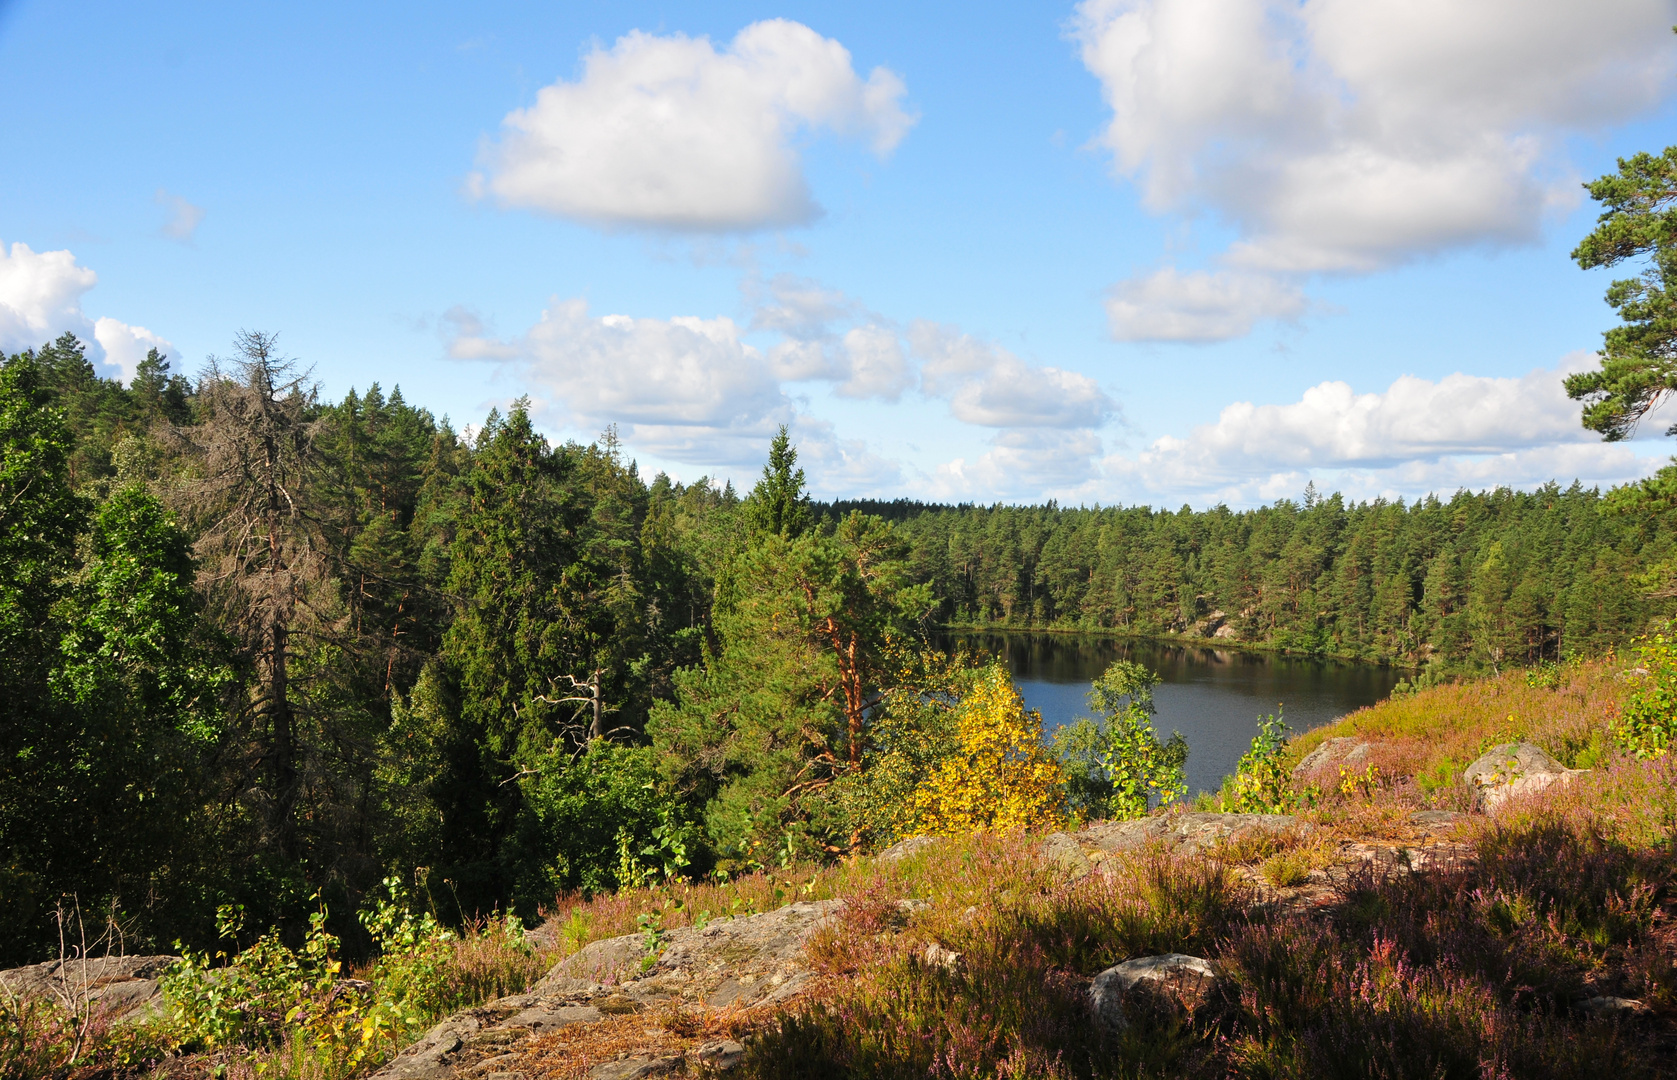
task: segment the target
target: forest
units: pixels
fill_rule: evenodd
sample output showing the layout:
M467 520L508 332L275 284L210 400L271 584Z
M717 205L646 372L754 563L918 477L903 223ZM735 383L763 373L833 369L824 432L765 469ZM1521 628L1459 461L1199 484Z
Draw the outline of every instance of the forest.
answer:
M961 826L1033 821L1050 789L1068 791L1086 817L1109 812L1123 779L1102 768L1102 739L1138 739L1167 774L1176 750L1145 733L1146 673L1118 673L1102 723L1048 749L993 663L932 648L939 629L978 625L1184 636L1412 666L1418 680L1603 653L1672 612L1677 469L1607 494L1574 486L1362 504L1314 492L1253 511L812 501L784 429L753 489L642 476L609 430L591 445L549 443L521 403L488 416L471 437L376 385L331 402L270 335L248 333L190 380L154 351L128 386L98 376L73 336L6 358L0 370L0 875L0 964L52 955L63 903L109 912L135 949L213 942L216 908L242 904L253 926L300 925L321 903L348 913L387 874L412 883L447 920L507 909L530 919L558 893L592 894L660 876L716 877L871 848L962 813ZM353 951L360 930L348 919L335 928ZM977 731L956 716L993 716L993 730Z
M1354 503L1307 488L1302 497L1250 511L1042 506L930 506L906 501L834 503L831 515L860 511L893 521L911 549L912 576L934 588L937 620L945 625L1030 628L1216 638L1220 642L1455 671L1481 670L1601 652L1673 610L1670 582L1677 545L1668 480L1658 480L1611 493L1552 483L1529 493L1502 489L1404 501Z

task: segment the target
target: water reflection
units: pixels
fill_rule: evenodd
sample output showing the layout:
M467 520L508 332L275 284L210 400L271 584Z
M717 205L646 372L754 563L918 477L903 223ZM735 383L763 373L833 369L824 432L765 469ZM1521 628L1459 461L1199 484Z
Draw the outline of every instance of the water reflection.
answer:
M1129 659L1158 671L1163 681L1156 693L1156 725L1162 736L1179 729L1189 741L1188 790L1216 790L1249 746L1259 718L1284 705L1284 716L1295 731L1307 730L1384 699L1404 672L1392 668L1142 640L1031 633L950 635L945 644L975 646L1006 660L1028 706L1041 710L1048 731L1087 712L1085 697L1089 684L1115 659Z

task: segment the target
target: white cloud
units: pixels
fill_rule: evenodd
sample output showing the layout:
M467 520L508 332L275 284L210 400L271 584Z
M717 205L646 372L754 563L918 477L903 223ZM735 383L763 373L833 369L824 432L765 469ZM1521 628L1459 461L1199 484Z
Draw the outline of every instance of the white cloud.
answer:
M1059 368L1030 366L1006 350L946 326L918 320L909 329L908 338L915 352L923 359L922 390L927 396L947 398L955 418L976 425L1001 428L1099 428L1118 414L1118 406L1092 378Z
M1106 304L1112 337L1122 341L1159 341L1212 342L1247 335L1260 319L1294 320L1306 312L1309 302L1297 286L1269 275L1227 270L1181 274L1171 266L1121 283L1111 289Z
M154 201L169 210L170 218L161 228L163 235L190 244L205 213L204 209L191 203L184 198L160 188L155 192Z
M164 339L143 327L129 325L108 317L101 317L93 322L94 339L103 351L106 364L119 368L123 382L131 381L136 374L138 366L150 350L155 349L164 356L173 351L173 346Z
M937 466L930 484L930 494L939 499L988 501L1003 498L1029 503L1038 503L1087 490L1098 477L1102 443L1092 431L1053 432L1049 431L1000 431L991 441L992 448L971 461L959 457Z
M770 367L778 378L788 381L824 380L834 384L834 393L842 397L896 401L914 384L914 372L894 327L841 292L828 289L813 281L781 273L768 283L768 296L755 304L750 329L782 334L784 339L768 349ZM754 281L744 283L748 299L757 300L762 288Z
M868 325L849 329L842 339L847 377L835 385L834 392L845 397L894 401L899 399L902 392L913 385L913 375L896 330L876 325Z
M874 454L863 440L839 438L832 423L800 413L790 424L790 433L797 448L800 466L806 470L811 491L821 498L856 498L885 496L900 489L903 477L901 464ZM759 447L757 461L766 456L766 445Z
M1104 463L1107 476L1140 494L1198 495L1245 504L1296 494L1313 477L1324 490L1342 490L1355 497L1413 495L1429 491L1450 492L1458 487L1531 486L1550 480L1618 483L1648 474L1660 459L1639 454L1628 444L1604 444L1580 426L1578 405L1565 397L1563 376L1594 364L1592 355L1576 352L1554 368L1538 369L1516 379L1454 374L1435 381L1403 375L1382 392L1358 394L1345 382L1329 381L1308 389L1297 402L1281 405L1230 404L1214 423L1198 427L1185 437L1165 436L1136 457L1113 456Z
M531 107L507 115L499 142L485 147L482 171L472 176L472 190L492 195L504 205L535 209L592 223L703 231L728 231L801 224L818 216L792 139L799 130L825 130L866 139L877 155L889 154L916 121L901 105L906 90L900 76L880 66L861 80L845 47L796 22L777 18L748 25L721 51L706 38L631 32L608 49L597 47L585 58L582 77L544 87Z
M1472 246L1523 244L1537 240L1546 216L1575 202L1578 189L1564 153L1567 136L1596 132L1646 110L1670 94L1677 58L1668 41L1677 10L1674 0L1474 0L1084 0L1072 23L1086 67L1099 79L1113 118L1101 136L1120 176L1136 180L1149 207L1158 212L1208 213L1235 227L1241 238L1225 256L1232 266L1284 275L1376 271L1421 255ZM1128 320L1134 335L1182 340L1169 317L1152 322L1143 313ZM1225 295L1226 326L1238 326L1252 309L1247 293Z
M82 311L82 296L97 284L96 272L79 264L69 250L36 252L22 242L13 242L9 252L0 242L0 351L13 352L38 347L69 331L87 345L89 359L113 367L124 381L131 379L149 347L168 353L174 348L165 340L143 327L126 324L106 316L93 321Z
M740 340L739 329L729 318L638 319L623 315L589 316L584 300L553 300L536 325L514 340L496 339L474 315L457 307L445 316L455 329L448 350L456 358L489 360L516 365L529 381L553 398L555 410L580 431L597 431L614 422L622 426L625 440L663 458L696 463L739 462L759 459L776 426L791 419L792 408L762 352Z

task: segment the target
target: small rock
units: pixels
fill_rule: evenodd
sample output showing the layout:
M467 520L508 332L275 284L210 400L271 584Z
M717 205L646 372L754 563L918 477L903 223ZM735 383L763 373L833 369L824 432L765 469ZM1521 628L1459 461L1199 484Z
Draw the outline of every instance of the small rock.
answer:
M627 1058L594 1066L589 1073L589 1080L642 1080L642 1078L667 1075L680 1069L684 1063L684 1057L677 1055L651 1058L639 1057Z
M109 956L60 960L0 971L0 987L17 996L61 1000L66 996L87 1005L106 1020L124 1024L144 1022L162 1014L162 1001L158 978L180 961L178 957L166 955L149 956Z
M940 842L938 838L929 836L915 836L901 840L887 848L876 856L876 861L886 863L895 862L934 847Z
M1091 981L1090 1000L1097 1019L1113 1030L1122 1030L1130 1022L1126 1012L1126 1000L1135 996L1140 989L1190 1012L1198 1008L1220 978L1217 968L1205 959L1183 954L1166 954L1158 956L1134 959L1103 971Z
M1611 996L1597 996L1578 1003L1576 1007L1582 1011L1605 1017L1640 1015L1652 1011L1641 1000Z
M927 967L939 969L952 974L958 972L962 965L962 954L947 948L938 943L934 942L928 945L922 955L922 960Z
M740 1042L732 1040L720 1040L701 1045L693 1052L693 1058L700 1064L717 1071L724 1071L734 1068L743 1060L745 1049Z
M1443 810L1423 810L1411 814L1409 819L1411 823L1420 826L1441 826L1453 824L1464 819L1465 815L1455 811Z

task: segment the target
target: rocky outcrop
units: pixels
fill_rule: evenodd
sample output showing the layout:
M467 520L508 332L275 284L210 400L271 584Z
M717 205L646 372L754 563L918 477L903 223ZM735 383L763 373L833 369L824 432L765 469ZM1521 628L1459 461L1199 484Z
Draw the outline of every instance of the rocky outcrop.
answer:
M62 960L0 971L0 982L11 995L46 999L76 1010L84 1009L117 1022L134 1023L159 1015L163 1007L158 978L180 959L174 956L115 956Z
M1368 758L1373 746L1370 741L1354 737L1337 737L1326 740L1302 759L1292 770L1294 776L1302 778L1326 771L1330 767L1340 766L1361 768Z
M714 920L704 926L676 929L650 943L644 933L595 941L560 963L527 993L507 997L445 1019L377 1074L378 1080L429 1080L500 1073L540 1076L538 1038L575 1025L605 1024L651 1010L741 1009L785 1004L809 989L813 978L802 953L810 934L842 904L838 901L795 903L766 914ZM744 1048L724 1042L632 1056L595 1066L596 1080L621 1080L681 1071L696 1063L715 1070L736 1063Z
M1568 783L1576 776L1586 771L1567 769L1541 748L1528 742L1502 744L1487 751L1467 767L1463 775L1466 782L1474 791L1478 800L1487 811L1494 811L1510 799L1543 791L1557 783Z
M940 842L937 837L927 836L912 836L897 842L880 852L875 858L877 862L890 863L899 861L934 847Z
M1281 833L1297 827L1296 819L1290 815L1187 812L1160 814L1128 821L1099 823L1082 830L1076 838L1080 844L1103 854L1115 854L1157 843L1171 849L1190 854L1205 851L1221 842L1236 841L1264 833Z
M1116 1032L1126 1028L1140 1010L1177 1009L1191 1013L1203 1004L1221 976L1214 965L1205 959L1183 954L1167 954L1130 960L1101 972L1092 980L1089 993L1091 1007L1098 1021Z

